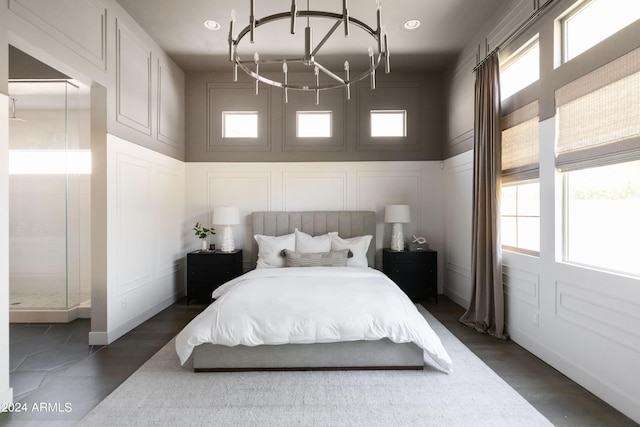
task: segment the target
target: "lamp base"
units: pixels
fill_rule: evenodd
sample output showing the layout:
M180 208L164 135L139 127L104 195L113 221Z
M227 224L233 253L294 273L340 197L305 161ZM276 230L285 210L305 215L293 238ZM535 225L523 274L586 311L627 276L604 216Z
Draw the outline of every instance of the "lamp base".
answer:
M393 223L392 227L391 236L391 242L390 249L393 251L403 251L405 242L404 241L404 236L402 228L402 223Z
M220 247L221 252L231 252L235 250L234 240L231 225L225 225L223 229L222 241L221 248Z

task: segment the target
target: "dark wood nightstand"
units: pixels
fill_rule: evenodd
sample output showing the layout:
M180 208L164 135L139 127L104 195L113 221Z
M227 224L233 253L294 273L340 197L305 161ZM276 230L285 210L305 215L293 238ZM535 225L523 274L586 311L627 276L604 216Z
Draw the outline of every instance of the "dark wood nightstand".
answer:
M437 288L437 252L433 250L413 251L395 251L385 248L383 251L383 272L392 280L409 296L412 301L417 302L423 301L429 298L435 298L436 303L438 299Z
M242 274L242 250L236 250L232 252L210 251L198 251L187 253L187 305L191 299L206 302L212 302L211 294L218 287L228 281Z

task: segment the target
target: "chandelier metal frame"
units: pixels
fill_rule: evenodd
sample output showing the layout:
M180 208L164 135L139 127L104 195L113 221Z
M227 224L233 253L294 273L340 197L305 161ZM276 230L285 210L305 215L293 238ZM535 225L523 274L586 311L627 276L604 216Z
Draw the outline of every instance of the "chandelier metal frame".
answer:
M233 64L233 82L237 81L238 67L255 80L257 95L259 82L284 89L286 102L288 101L287 90L310 91L316 91L316 105L319 101L319 91L345 87L346 97L350 100L350 85L370 77L371 81L371 88L375 89L376 70L384 59L386 73L390 73L390 58L388 46L388 36L381 23L381 6L379 2L376 15L377 19L377 28L375 29L360 20L350 16L347 6L347 0L343 0L343 9L342 13L314 10L298 11L296 0L292 0L291 10L287 12L276 13L259 19L255 19L255 0L250 0L250 10L249 25L245 26L234 39L235 13L232 11L228 40L229 46L229 59ZM260 58L259 53L255 52L252 60L242 60L238 51L239 44L245 37L249 36L250 42L254 42L255 29L273 22L285 19L291 20L290 33L295 35L296 27L296 18L307 18L307 25L305 29L305 51L302 57L270 59ZM340 76L319 62L315 58L321 49L338 28L343 27L345 37L349 36L351 24L357 26L375 40L376 52L371 45L368 49L369 68L363 72L352 77L349 62L345 60L344 67L344 75ZM288 82L288 64L292 63L301 63L312 68L315 76L315 85L296 84ZM332 19L336 21L318 44L314 47L310 18ZM270 78L260 74L259 69L261 64L281 64L283 76L281 81ZM329 83L320 83L320 72L330 77L334 81Z

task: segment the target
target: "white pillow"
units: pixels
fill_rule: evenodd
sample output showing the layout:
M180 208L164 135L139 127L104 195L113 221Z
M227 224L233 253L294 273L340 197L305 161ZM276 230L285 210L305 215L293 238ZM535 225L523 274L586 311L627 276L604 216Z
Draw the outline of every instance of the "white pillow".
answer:
M367 252L372 239L371 235L358 236L356 237L344 239L336 235L331 237L331 250L338 251L336 250L350 249L353 255L348 261L347 265L350 267L368 267Z
M328 252L331 250L331 236L337 236L338 232L332 232L322 235L316 236L312 236L306 233L300 231L296 228L294 233L295 235L295 252L307 253Z
M253 235L258 245L258 256L256 268L262 268L285 267L285 259L281 255L281 253L284 249L295 250L295 235L292 233L287 235L279 236Z

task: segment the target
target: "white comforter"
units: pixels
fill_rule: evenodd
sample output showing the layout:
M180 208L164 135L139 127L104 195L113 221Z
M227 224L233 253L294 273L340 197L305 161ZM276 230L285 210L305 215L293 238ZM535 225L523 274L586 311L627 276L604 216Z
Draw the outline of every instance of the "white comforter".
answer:
M413 342L425 350L425 360L431 359L444 370L450 372L452 363L440 340L410 300L397 286L381 272L370 268L338 267L291 267L255 269L219 287L213 295L217 300L190 322L176 337L176 350L183 365L196 345L210 343L231 346L241 345L250 346L292 343L296 344L344 341L389 339L397 343Z

